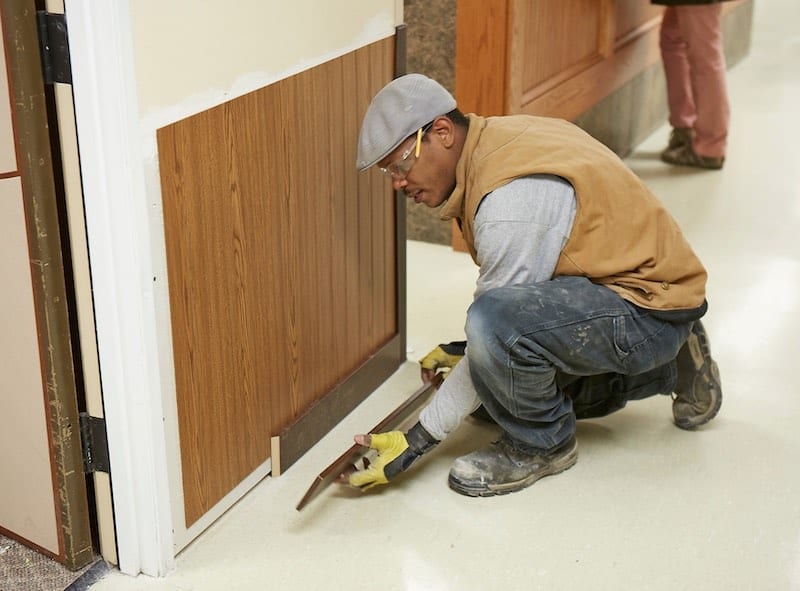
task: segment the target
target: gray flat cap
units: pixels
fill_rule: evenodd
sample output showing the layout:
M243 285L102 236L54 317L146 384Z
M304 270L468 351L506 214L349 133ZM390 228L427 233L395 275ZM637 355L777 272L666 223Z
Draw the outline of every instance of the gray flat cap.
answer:
M384 158L421 127L456 108L456 102L452 95L436 81L421 74L408 74L393 80L374 96L363 119L358 142L358 150L356 166L362 172Z

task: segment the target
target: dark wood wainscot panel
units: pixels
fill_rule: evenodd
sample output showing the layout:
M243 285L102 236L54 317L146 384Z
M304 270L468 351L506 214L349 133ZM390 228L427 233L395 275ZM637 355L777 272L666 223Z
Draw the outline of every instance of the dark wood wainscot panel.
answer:
M312 445L405 360L403 305L399 278L405 270L398 243L399 209L390 187L377 171L359 174L354 167L358 124L372 96L395 75L394 38L389 38L160 129L157 134L161 177L186 523L188 527L270 457L271 437L280 434L287 440L291 456L283 459L283 469Z

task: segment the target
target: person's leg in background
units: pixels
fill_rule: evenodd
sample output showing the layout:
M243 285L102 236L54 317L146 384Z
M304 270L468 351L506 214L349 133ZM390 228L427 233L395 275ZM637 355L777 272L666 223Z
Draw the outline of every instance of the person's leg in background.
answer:
M670 113L670 122L675 129L691 129L690 141L667 149L661 158L670 163L716 169L721 168L724 162L730 115L726 81L726 68L721 27L721 4L716 4L669 7L665 10L661 32L661 48L667 85L668 102Z
M690 68L687 52L687 44L682 35L678 20L678 14L675 7L667 7L663 13L660 31L660 48L666 83L667 99L669 115L669 122L673 129L666 151L681 148L691 143L692 136L696 113L691 84Z
M678 7L681 26L688 41L688 52L695 105L697 114L694 127L695 135L693 143L694 151L701 156L716 158L725 156L730 114L726 80L726 68L720 19L722 6L719 2L715 4Z

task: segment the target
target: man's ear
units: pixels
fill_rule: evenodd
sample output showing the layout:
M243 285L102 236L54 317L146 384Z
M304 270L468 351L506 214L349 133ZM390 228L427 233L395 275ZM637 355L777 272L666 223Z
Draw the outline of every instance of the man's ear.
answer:
M435 135L444 147L451 148L455 140L455 126L451 120L443 115L435 119L429 132Z

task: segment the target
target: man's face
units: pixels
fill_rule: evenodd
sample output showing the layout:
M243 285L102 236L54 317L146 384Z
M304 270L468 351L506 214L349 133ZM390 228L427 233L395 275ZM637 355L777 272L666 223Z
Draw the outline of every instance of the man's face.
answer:
M438 207L448 198L455 186L455 169L457 158L452 147L453 124L446 117L439 117L429 126L423 128L400 144L391 154L377 164L391 178L394 189L403 191L408 198L432 208Z

